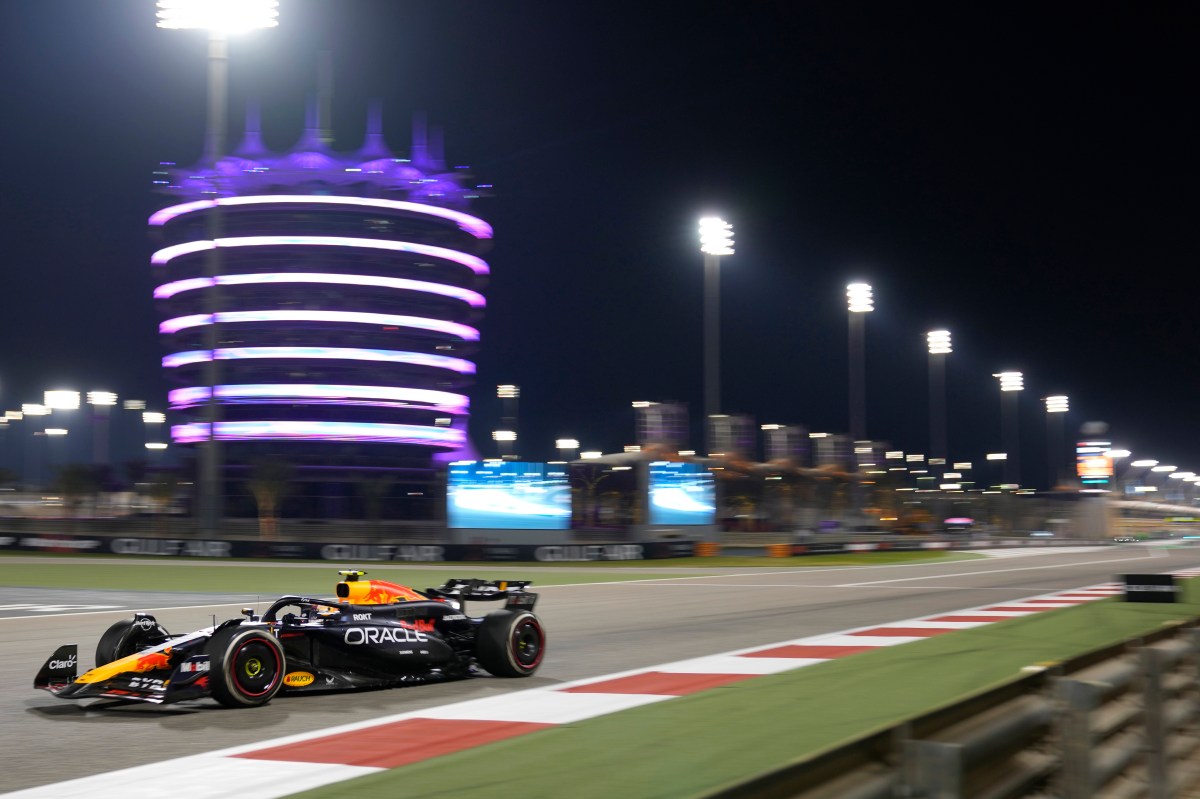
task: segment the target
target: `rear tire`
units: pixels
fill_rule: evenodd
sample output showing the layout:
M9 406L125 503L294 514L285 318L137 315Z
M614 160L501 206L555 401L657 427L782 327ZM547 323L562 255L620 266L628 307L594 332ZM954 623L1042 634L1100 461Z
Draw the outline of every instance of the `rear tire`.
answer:
M261 629L236 626L217 631L204 648L210 658L209 682L212 695L220 704L234 708L259 706L267 703L280 690L286 670L285 656L282 647L274 637Z
M150 628L139 625L136 619L124 619L110 626L101 637L96 648L95 663L98 667L128 656L148 647L164 642L169 636L165 629L156 623Z
M476 658L489 673L501 677L529 677L538 669L543 658L545 647L545 634L538 618L528 611L500 610L487 615L481 624L476 638Z

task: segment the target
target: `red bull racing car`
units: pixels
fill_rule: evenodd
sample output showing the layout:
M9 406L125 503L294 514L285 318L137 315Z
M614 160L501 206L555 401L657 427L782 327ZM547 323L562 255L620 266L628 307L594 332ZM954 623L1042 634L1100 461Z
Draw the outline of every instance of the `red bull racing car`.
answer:
M529 677L540 667L545 649L545 633L533 609L538 595L526 590L530 582L451 579L445 585L421 592L385 581L360 579L366 572L344 570L333 600L283 595L259 616L247 607L240 617L183 635L170 635L151 614L139 613L108 628L97 645L94 668L78 675L78 644L60 646L38 672L33 686L68 699L120 699L162 704L210 696L229 708L263 705L281 691L292 693L391 686L471 676L478 665L496 677ZM505 607L478 617L466 614L467 601L504 601Z

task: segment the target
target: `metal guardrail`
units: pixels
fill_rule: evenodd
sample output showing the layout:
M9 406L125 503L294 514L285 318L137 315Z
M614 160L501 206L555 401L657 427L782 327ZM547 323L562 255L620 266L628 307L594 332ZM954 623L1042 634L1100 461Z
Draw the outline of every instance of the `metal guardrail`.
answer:
M1015 799L1177 799L1200 782L1200 631L1193 620L1078 658L778 769L706 795L713 799Z

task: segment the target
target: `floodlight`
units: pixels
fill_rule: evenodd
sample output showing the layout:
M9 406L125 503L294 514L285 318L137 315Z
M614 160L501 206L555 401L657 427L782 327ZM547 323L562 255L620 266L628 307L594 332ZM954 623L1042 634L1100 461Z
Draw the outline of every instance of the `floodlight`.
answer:
M708 255L721 256L734 254L732 225L717 217L705 217L699 221L699 230L702 252Z
M63 390L44 391L44 405L53 410L74 410L80 408L80 395L79 391Z
M873 311L873 289L869 284L860 282L848 284L846 291L848 302L848 310L853 313L863 313Z
M158 27L172 29L200 29L226 33L235 33L278 26L278 0L158 0Z
M1069 400L1068 396L1063 395L1047 396L1044 400L1047 413L1064 413L1069 411Z
M1023 373L1016 371L1006 371L992 375L1000 380L1000 388L1002 392L1017 391L1023 390Z
M928 354L948 354L952 352L950 331L945 330L932 331L927 333Z

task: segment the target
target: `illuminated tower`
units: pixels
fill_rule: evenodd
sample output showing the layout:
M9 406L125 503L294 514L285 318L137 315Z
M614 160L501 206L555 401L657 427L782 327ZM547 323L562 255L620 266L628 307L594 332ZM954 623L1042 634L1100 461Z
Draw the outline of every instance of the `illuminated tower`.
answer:
M348 485L366 474L416 482L431 480L437 462L461 456L467 446L468 390L472 383L487 264L480 256L491 242L491 226L464 211L482 187L468 185L465 167L446 169L438 136L429 141L423 119L416 121L410 157L398 158L385 146L379 110L372 108L365 142L357 153L333 153L314 105L303 137L289 153L271 154L263 146L256 112L248 112L244 142L214 168L181 168L165 163L155 175L156 188L175 200L149 218L159 241L152 258L165 355L162 364L171 384L169 406L185 418L171 429L176 444L200 443L210 436L205 406L212 396L217 407L215 437L222 444L226 493L256 459L273 455L295 463L310 494L346 497ZM336 502L316 502L310 514L343 515ZM216 246L218 269L206 258ZM215 324L215 344L206 328Z

